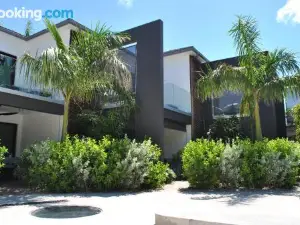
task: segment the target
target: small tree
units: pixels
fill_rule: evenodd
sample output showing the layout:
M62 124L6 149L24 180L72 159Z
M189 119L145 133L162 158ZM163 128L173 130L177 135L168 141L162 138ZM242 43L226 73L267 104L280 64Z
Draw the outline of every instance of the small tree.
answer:
M29 20L28 20L25 27L25 36L28 37L31 35L33 29L32 24L33 23Z
M290 77L285 76L299 71L298 63L295 54L284 49L277 49L272 52L262 52L259 44L260 38L260 33L257 27L257 21L250 17L239 16L237 21L229 32L230 36L233 37L236 48L239 58L239 65L236 67L225 64L218 65L216 69L208 67L208 71L200 73L202 75L197 84L197 88L200 99L205 100L212 97L221 97L225 91L230 91L236 93L243 94L240 110L240 115L249 115L254 118L256 139L261 141L262 135L259 108L259 102L262 101L268 103L275 101L283 101L284 94L288 92L288 87L293 93L297 93L299 89L299 76ZM278 77L278 72L284 77Z
M46 19L45 23L57 46L46 49L41 54L34 57L27 53L21 58L21 68L24 72L26 77L32 85L40 86L45 89L49 89L53 91L60 92L64 98L64 109L62 137L64 139L67 133L68 127L69 107L71 99L90 100L94 98L98 91L104 88L114 90L122 89L130 86L130 74L126 66L119 57L118 50L129 37L123 34L118 34L111 31L106 27L97 25L94 30L79 30L74 34L71 45L67 46L64 42L55 24Z

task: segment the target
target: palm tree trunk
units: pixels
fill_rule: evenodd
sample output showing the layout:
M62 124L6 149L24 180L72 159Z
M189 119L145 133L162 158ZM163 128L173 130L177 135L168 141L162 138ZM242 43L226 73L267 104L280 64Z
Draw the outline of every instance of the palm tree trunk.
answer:
M69 111L70 97L66 96L68 97L65 97L64 104L64 110L63 121L62 136L62 140L65 140L66 137L68 132L68 127Z
M254 114L255 126L255 130L256 140L261 140L263 139L262 134L261 126L259 105L258 101L255 97L255 103Z

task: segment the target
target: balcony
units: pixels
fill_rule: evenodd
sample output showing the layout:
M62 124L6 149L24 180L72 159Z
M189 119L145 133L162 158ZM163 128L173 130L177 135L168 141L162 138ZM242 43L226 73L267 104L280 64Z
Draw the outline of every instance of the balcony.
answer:
M165 83L164 86L164 108L185 114L191 115L191 97L190 92L187 91L174 84L170 83Z

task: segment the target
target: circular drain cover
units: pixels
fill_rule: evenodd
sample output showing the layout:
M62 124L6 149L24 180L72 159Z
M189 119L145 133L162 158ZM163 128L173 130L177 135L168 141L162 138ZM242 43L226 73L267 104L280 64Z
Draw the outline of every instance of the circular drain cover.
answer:
M98 214L102 211L100 208L93 207L87 206L51 206L49 207L45 207L36 210L31 213L33 216L41 218L53 218L57 219L76 218L90 216Z

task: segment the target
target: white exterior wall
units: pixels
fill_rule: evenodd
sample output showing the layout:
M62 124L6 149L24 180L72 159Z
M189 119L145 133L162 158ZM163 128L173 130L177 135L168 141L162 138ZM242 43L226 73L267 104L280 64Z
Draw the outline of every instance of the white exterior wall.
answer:
M190 53L186 52L188 53L183 53L167 56L164 57L164 105L172 105L178 108L179 110L190 113L191 111L191 107L190 84L190 64L189 59Z
M17 124L16 151L17 158L25 147L37 141L46 140L46 139L59 140L61 136L62 126L62 116L30 111L24 110L20 114L9 116L0 116L0 122ZM17 61L15 73L15 81L14 85L19 87L26 88L38 89L40 88L30 86L26 81L24 75L20 73L20 64L19 60L24 53L28 52L33 55L39 54L43 51L50 47L55 47L55 43L50 33L46 33L28 41L23 40L14 36L5 33L0 31L0 51L13 55L17 57ZM70 30L74 30L78 29L71 25L67 25L60 28L58 28L65 44L69 46L70 34ZM59 94L54 94L54 100L63 100L63 97ZM24 93L17 91L12 92L18 92L18 94L28 96L28 93Z
M31 87L26 81L24 75L20 71L21 68L19 60L24 53L27 52L34 56L40 53L50 47L56 47L55 43L50 33L48 32L44 34L32 39L28 41L23 40L14 36L10 35L0 31L0 51L13 55L17 57L16 71L15 76L15 84L13 85L24 88L28 88L39 89L38 87ZM58 29L62 37L65 44L69 46L70 34L70 30L76 30L75 26L70 25L66 25ZM58 100L62 100L62 95L55 95Z
M22 138L21 151L32 144L38 141L41 141L49 139L59 141L61 136L62 126L62 120L63 116L49 114L45 113L35 112L31 111L31 112L23 115Z
M166 128L164 128L164 158L167 159L172 159L173 155L175 154L182 149L183 149L186 144L189 140L188 137L187 132L180 131Z

